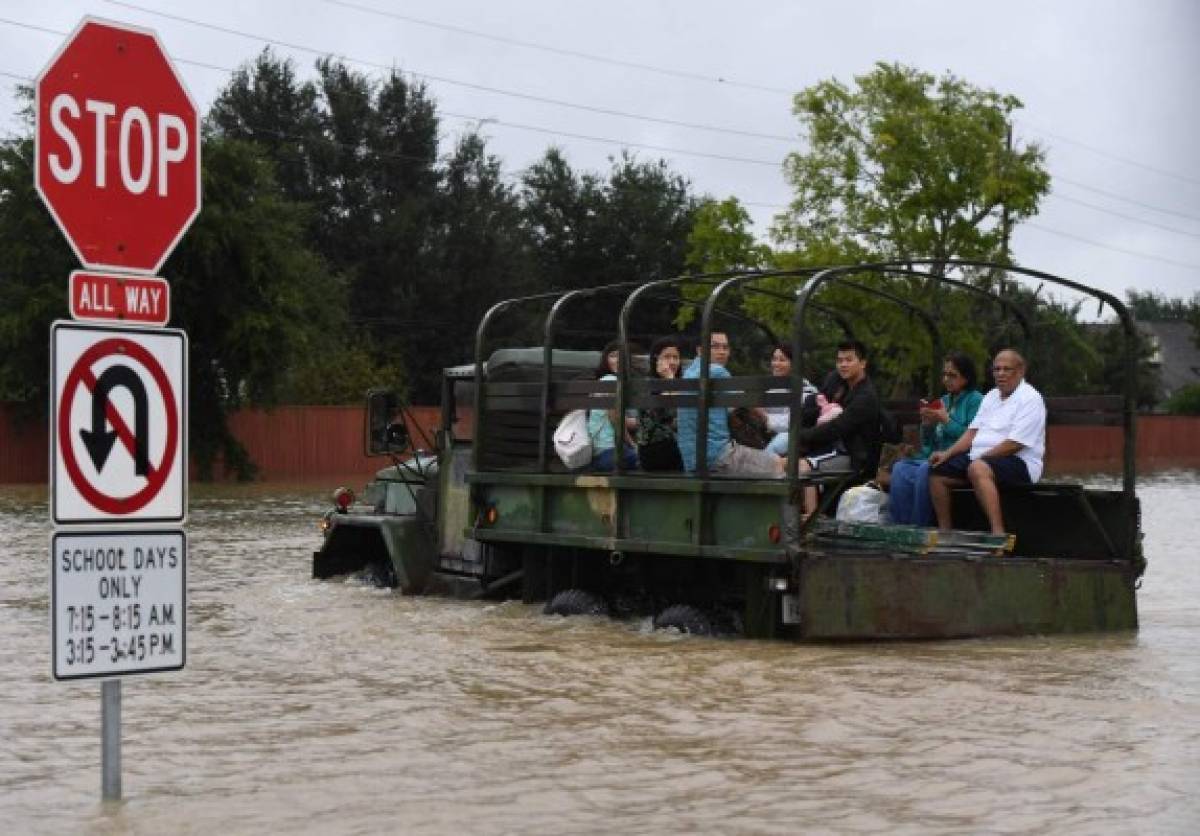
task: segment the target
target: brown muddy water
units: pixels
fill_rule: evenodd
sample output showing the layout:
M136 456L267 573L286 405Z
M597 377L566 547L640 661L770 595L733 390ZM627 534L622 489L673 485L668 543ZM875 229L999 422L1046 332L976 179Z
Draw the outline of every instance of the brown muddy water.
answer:
M807 646L656 634L644 623L546 617L530 606L408 598L350 581L314 582L308 576L325 489L235 488L193 490L190 521L188 665L184 672L124 679L124 802L100 803L99 682L55 683L50 674L48 517L43 489L0 488L0 826L3 833L691 833L695 832L1108 833L1196 833L1200 831L1200 580L1196 526L1200 473L1191 470L1146 478L1141 486L1149 567L1140 596L1141 630L1137 634L838 646Z

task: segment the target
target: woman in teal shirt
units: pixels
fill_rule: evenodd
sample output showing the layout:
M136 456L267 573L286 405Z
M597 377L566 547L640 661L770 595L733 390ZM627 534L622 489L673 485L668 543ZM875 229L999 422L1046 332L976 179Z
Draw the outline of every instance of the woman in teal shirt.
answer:
M934 518L929 491L929 456L935 451L948 449L966 431L976 414L984 396L976 388L977 377L974 364L970 357L960 352L952 352L944 358L943 380L946 390L939 405L923 405L920 411L922 449L917 457L897 461L893 466L889 491L889 513L895 523L932 526Z

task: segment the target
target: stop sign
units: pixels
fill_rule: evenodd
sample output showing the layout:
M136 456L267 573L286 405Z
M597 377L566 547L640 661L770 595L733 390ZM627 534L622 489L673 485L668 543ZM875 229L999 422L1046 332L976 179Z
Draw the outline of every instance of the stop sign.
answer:
M88 17L81 22L40 75L36 84L36 127L35 185L80 260L89 268L142 273L156 272L200 210L200 149L198 112L154 32Z

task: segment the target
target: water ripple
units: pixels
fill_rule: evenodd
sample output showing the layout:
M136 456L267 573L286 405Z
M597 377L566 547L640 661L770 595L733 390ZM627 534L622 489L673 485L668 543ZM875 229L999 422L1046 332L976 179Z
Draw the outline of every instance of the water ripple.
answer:
M1187 472L1149 479L1142 492L1150 567L1140 599L1143 629L1135 636L1084 636L874 645L799 646L773 642L708 640L651 631L648 621L545 617L534 606L408 598L352 582L313 582L308 567L326 494L209 488L194 493L190 517L188 669L182 673L124 680L124 802L116 807L99 804L97 683L54 683L49 672L47 526L44 491L0 489L0 534L7 543L0 578L0 818L11 832L177 833L596 832L1081 833L1194 833L1200 820L1200 584L1194 571L1190 528L1198 477Z

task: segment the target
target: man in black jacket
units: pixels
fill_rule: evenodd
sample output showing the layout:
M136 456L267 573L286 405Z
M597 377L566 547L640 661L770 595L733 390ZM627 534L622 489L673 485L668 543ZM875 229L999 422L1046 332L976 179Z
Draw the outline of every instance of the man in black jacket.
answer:
M821 391L828 401L841 406L841 414L799 431L798 438L800 449L810 455L801 458L799 469L801 473L853 470L868 479L878 467L881 444L880 435L880 402L876 389L867 374L868 356L865 346L859 341L851 339L837 345L836 372L827 378ZM816 488L807 488L805 492L804 509L806 513L814 512L817 502Z

